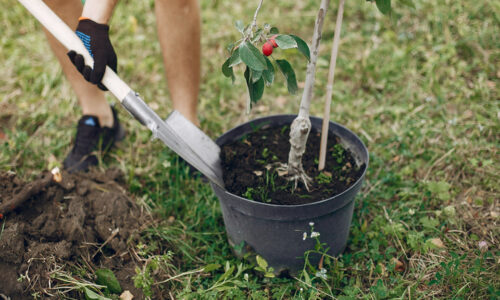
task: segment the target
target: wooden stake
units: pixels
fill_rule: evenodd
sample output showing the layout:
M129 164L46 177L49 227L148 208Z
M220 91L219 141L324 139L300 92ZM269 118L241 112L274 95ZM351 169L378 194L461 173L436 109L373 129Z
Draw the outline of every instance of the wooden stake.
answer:
M333 85L337 57L339 44L340 40L340 34L343 17L344 6L345 0L340 0L336 23L331 56L329 72L327 84L327 91L325 100L324 113L322 127L321 143L320 146L319 163L318 167L319 171L323 170L325 166L326 156L326 152L328 133L329 124L330 108L332 99Z

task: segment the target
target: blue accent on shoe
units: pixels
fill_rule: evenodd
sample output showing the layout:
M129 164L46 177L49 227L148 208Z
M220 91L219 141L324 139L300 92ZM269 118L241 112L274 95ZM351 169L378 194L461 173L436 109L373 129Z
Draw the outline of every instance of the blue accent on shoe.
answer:
M76 31L77 36L81 39L84 45L92 57L94 57L93 56L90 45L91 37L79 31Z
M86 120L85 120L84 124L87 125L92 126L96 126L96 122L95 122L94 118L90 117Z

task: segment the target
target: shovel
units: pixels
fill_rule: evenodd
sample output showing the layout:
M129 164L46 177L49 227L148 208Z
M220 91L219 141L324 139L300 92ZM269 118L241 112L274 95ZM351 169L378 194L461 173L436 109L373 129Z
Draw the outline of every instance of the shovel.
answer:
M139 97L138 93L134 91L111 69L107 66L102 82L132 116L144 125L152 132L154 138L158 138L166 145L204 175L211 181L224 189L219 155L220 149L206 134L175 110L164 121ZM86 65L93 66L93 60L84 45L74 32L41 0L18 0L52 35L68 49L83 55Z

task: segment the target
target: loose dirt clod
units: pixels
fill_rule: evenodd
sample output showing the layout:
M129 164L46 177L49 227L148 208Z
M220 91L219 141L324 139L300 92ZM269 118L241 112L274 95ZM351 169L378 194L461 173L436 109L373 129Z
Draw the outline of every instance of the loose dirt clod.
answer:
M58 183L51 180L46 184L45 180L51 173L47 172L42 179L34 180L34 184L21 182L14 173L0 173L0 207L14 196L29 194L29 198L2 220L3 230L0 234L0 293L15 299L31 298L30 293L37 292L55 295L58 282L50 276L56 269L77 268L84 265L86 270L94 271L100 268L107 268L114 271L124 290L129 290L138 297L142 299L142 292L134 287L132 279L136 263L128 251L141 225L147 223L148 216L142 214L140 210L127 194L125 189L120 184L123 175L116 170L110 170L104 173L93 172L77 175L62 172L62 182Z

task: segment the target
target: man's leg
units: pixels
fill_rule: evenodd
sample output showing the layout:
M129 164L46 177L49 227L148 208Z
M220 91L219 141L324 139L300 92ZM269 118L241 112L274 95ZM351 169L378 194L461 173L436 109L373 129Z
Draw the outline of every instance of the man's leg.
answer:
M67 50L49 33L45 31L47 38L52 49L60 63L64 72L76 94L82 109L83 115L92 115L98 117L101 126L106 127L113 127L113 117L111 109L105 98L104 93L96 86L86 81L83 77L76 69L67 56ZM56 14L74 30L76 27L83 8L82 4L80 0L45 0L45 2Z
M158 34L160 43L162 50L168 85L174 108L198 126L197 109L200 79L200 8L197 0L156 0L155 5L155 10Z

